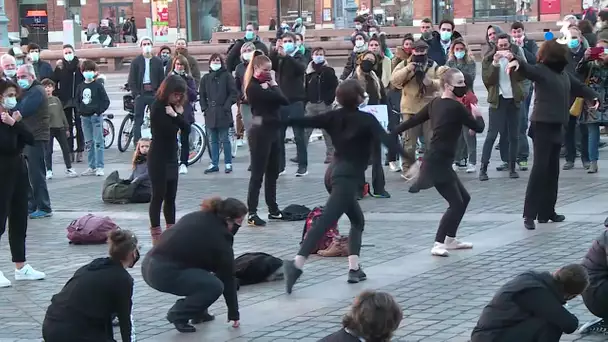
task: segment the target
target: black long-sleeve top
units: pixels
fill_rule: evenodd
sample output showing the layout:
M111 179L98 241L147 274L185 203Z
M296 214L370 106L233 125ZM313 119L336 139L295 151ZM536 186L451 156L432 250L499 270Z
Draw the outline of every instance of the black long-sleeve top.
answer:
M153 138L148 155L148 164L150 168L159 167L164 167L161 165L176 164L178 159L177 154L178 147L177 142L177 132L181 129L187 129L189 126L182 115L178 114L176 117L172 117L167 114L165 108L168 104L157 100L152 103L150 114L150 119L151 133Z
M47 309L45 321L54 322L64 325L72 325L72 339L79 336L83 340L102 340L105 336L109 341L113 340L112 316L116 314L119 320L122 341L132 342L132 322L131 318L133 286L133 279L120 263L109 258L98 258L77 270L73 276L66 284L61 291L52 297L51 304Z
M229 230L225 220L212 213L199 211L184 215L173 227L162 234L158 242L149 253L147 257L157 257L163 260L173 262L185 268L200 268L214 273L224 284L224 290L223 294L228 310L228 320L239 320L239 312L236 285L234 274L235 270L233 246L233 236Z
M291 118L286 121L286 125L293 126L319 128L326 130L331 137L335 149L334 158L341 161L345 161L350 163L356 171L364 172L367 168L371 153L370 147L374 141L379 141L387 147L396 151L401 155L405 157L405 152L397 142L390 137L373 115L359 110L350 110L345 108L341 108L336 110L315 116L296 118Z
M428 151L425 155L425 159L430 156L453 161L455 154L458 140L462 133L463 124L478 133L482 133L485 127L483 118L479 117L475 117L458 101L448 98L435 98L410 119L401 123L393 130L393 134L399 134L430 120L433 132Z
M34 136L22 122L17 122L12 126L0 122L0 157L12 157L20 155L26 145L34 145Z
M247 87L246 92L247 99L251 107L253 117L254 116L259 116L263 118L263 126L276 127L280 127L281 120L280 119L279 110L281 106L289 105L290 103L278 86L271 87L269 86L266 90L262 87L261 82L254 77L252 77Z

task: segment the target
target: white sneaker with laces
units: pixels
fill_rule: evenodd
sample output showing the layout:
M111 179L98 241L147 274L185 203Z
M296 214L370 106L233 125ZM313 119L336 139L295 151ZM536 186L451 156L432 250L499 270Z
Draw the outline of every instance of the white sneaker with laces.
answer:
M46 180L49 180L53 178L53 171L51 170L47 170L46 173Z
M474 173L478 170L476 170L476 165L472 164L468 164L466 169L466 173Z
M471 249L473 248L473 244L468 242L463 242L453 237L446 237L444 242L444 246L449 250L466 249Z
M72 178L78 177L78 175L76 171L72 168L71 169L67 169L65 172L67 176L67 177Z
M105 175L104 170L103 168L98 168L97 170L96 168L95 175L98 176L103 176Z
M446 247L446 245L438 242L435 242L432 249L431 250L431 254L434 256L438 256L445 257L449 256L449 253Z
M179 174L183 174L184 175L188 173L188 169L186 165L185 164L181 164L179 167Z
M84 172L81 173L81 176L92 176L96 174L96 170L91 168L87 168Z
M397 162L389 162L389 169L394 172L399 172L401 171L401 167L399 166Z
M12 285L9 279L4 276L3 272L0 271L0 288L4 288L9 287Z
M19 269L15 269L15 279L16 281L39 280L45 279L46 276L45 273L36 270L28 264L26 264L23 268Z
M459 166L455 163L453 163L452 166L453 171L459 171Z

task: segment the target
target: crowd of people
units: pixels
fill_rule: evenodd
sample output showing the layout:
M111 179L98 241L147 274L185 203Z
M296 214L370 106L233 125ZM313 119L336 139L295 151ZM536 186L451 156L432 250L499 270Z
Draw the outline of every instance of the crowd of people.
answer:
M434 187L449 205L439 224L430 254L445 257L452 251L474 247L455 236L471 199L456 171L477 172L476 135L486 128L473 86L476 75L475 57L451 20L442 20L436 30L430 19L422 20L420 40L407 34L393 53L379 27L357 17L351 38L353 49L340 76L327 62L324 49L306 46L304 25L284 26L276 45L268 47L259 37L257 23L247 24L244 38L236 42L225 57L216 53L209 58L209 72L202 75L185 39L177 39L174 54L168 45L154 50L152 39L143 36L138 43L143 52L132 61L127 82L135 98L133 181L147 179L150 188L149 221L153 247L141 262L144 281L158 291L181 296L166 316L179 332L196 332L194 325L215 319L207 309L223 294L232 326L238 329L240 320L232 244L241 225L266 226L257 212L262 182L270 221L284 217L276 198L277 178L286 171L286 127L293 127L297 153L290 161L297 164L296 178L308 175L308 141L313 127L324 130L327 202L293 259L282 262L287 293L291 293L313 248L344 213L351 223L348 245L348 283L357 283L368 279L359 262L365 219L358 202L369 188L372 197L386 198L384 163L411 183L410 193ZM496 167L515 178L528 169L529 148L527 136L531 136L534 160L528 183L523 216L525 229L535 229L536 223L563 222L566 217L555 212L562 148L566 156L565 171L573 168L579 144L584 167L590 173L598 172L599 131L607 118L605 75L608 68L608 40L588 34L589 22L582 21L568 27L562 38L545 41L540 48L526 35L523 23L514 22L508 34L492 24L487 27L487 46L481 61L483 83L488 92L489 122L479 169L479 181L487 181L490 158L497 136L502 163ZM104 176L102 119L110 103L95 62L77 60L73 46L63 46L63 57L54 68L40 58L40 47L31 43L25 52L15 49L0 58L2 77L0 81L0 167L6 180L0 186L0 236L7 227L16 281L45 279L45 274L26 264L25 243L28 219L51 217L52 211L46 180L52 178L52 140L60 144L68 178L78 176L73 163L82 162L86 151L88 167L81 176ZM603 302L608 301L604 285L608 270L605 234L594 243L582 265L568 265L553 273L526 272L503 286L482 313L471 341L554 341L578 328L578 320L561 305L582 293L587 308L601 319L583 327L589 332L608 328ZM112 318L118 317L123 342L134 340L131 315L133 280L124 268L133 267L140 258L138 240L130 231L120 230L109 234L109 257L97 259L82 267L52 300L42 327L46 342L96 340L110 335ZM176 198L180 174L187 174L187 155L178 155L177 135L182 135L182 151L186 150L196 101L200 106L211 141L211 162L204 173L219 172L220 145L224 152L224 172L233 172L228 129L236 124L244 129L250 153L250 176L246 204L234 198L204 200L200 210L176 219ZM356 300L340 331L322 341L388 341L402 319L402 311L389 294L365 291ZM389 109L388 132L364 107L385 104ZM141 136L146 106L150 112L151 140ZM608 11L598 14L599 28L608 27ZM365 170L372 165L372 190L365 180ZM0 271L0 288L12 285ZM232 119L232 105L238 106L237 120ZM532 93L536 100L529 116ZM97 295L89 295L93 283ZM166 225L161 227L161 209Z

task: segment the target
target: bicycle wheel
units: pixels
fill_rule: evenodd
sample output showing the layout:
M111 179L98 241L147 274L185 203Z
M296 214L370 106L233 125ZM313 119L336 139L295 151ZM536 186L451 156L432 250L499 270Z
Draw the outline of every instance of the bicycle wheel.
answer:
M108 118L104 118L103 124L104 146L105 149L109 149L113 144L115 137L115 128L112 121Z
M196 124L192 124L189 139L190 150L188 160L188 166L192 165L201 159L207 147L207 138L206 134L202 128Z
M122 122L119 131L118 148L120 152L125 152L128 148L130 144L133 137L134 117L133 115L129 113L125 117Z

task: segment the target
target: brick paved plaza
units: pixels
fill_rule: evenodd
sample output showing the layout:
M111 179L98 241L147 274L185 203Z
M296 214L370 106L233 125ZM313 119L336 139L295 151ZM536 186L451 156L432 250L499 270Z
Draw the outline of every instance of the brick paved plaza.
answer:
M480 312L498 287L516 274L531 269L552 271L563 264L580 261L593 239L603 230L603 222L608 213L608 165L606 152L601 152L600 173L588 176L581 167L561 174L558 211L568 217L565 223L539 225L536 231L526 231L523 227L521 215L528 172L520 172L521 179L509 179L507 173L490 172L490 182L479 182L474 175L461 174L463 182L471 194L472 199L458 236L475 244L474 250L454 252L449 258L431 257L430 251L439 219L447 205L434 189L411 195L398 174L387 172L387 189L392 195L391 199L365 199L360 202L367 218L361 259L369 280L355 285L346 284L347 258L312 258L291 296L284 295L284 282L270 283L244 287L239 291L242 325L236 330L227 325L223 297L210 310L218 316L215 321L198 327L198 333L180 336L165 320L165 313L177 298L151 289L142 281L139 266L130 271L135 280L134 317L138 340L154 342L221 341L315 341L339 328L341 319L355 295L365 289L379 289L392 293L403 308L405 317L394 341L467 341ZM54 211L53 218L29 222L28 260L34 267L47 273L47 279L39 282L15 283L13 287L0 290L0 342L40 341L42 320L52 295L57 293L77 268L94 258L106 255L106 246L72 246L67 243L65 227L73 220L89 212L109 216L123 228L133 230L142 242L144 254L151 247L148 229L147 205L107 205L101 202L102 177L65 178L59 152L54 157L55 178L48 182ZM207 156L180 179L177 201L178 216L197 209L201 200L212 195L231 196L245 200L248 177L248 158L243 147L235 161L233 174L202 174L209 161ZM283 258L291 258L297 250L303 222L273 223L264 228L242 227L235 239L235 254L261 251ZM280 205L301 204L311 207L324 204L327 195L322 184L324 148L322 141L310 144L309 175L303 178L292 177L296 165L288 165L288 174L279 179L278 197ZM118 169L124 177L128 176L131 151L121 154L114 145L106 154L106 174ZM109 75L107 86L112 102L111 111L120 115L122 104L118 87L127 75ZM0 241L0 269L12 280L12 267L6 236ZM570 303L570 308L583 322L592 318L579 298ZM605 336L564 336L563 341L605 341ZM485 90L478 79L477 91L485 104ZM348 221L342 220L339 227L343 233L348 233ZM498 152L494 151L492 171L498 162ZM294 156L295 146L289 145L288 158ZM117 116L115 123L117 130L123 117ZM76 164L77 171L83 171L86 164ZM479 154L484 139L479 136Z

